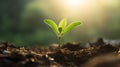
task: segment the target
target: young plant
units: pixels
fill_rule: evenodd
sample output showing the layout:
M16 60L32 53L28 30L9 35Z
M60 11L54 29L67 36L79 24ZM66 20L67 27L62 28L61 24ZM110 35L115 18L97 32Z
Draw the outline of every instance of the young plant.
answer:
M75 27L81 24L80 22L74 22L70 24L67 26L66 27L67 23L67 22L66 18L65 18L61 20L58 26L53 20L49 19L45 19L44 22L50 26L56 34L58 38L59 48L61 44L61 40L62 36L68 32Z

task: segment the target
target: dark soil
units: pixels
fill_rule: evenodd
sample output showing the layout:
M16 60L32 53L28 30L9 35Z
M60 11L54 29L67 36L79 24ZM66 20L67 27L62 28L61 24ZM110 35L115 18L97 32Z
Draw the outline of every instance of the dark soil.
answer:
M106 44L102 39L98 39L97 41L93 43L89 43L90 47L84 47L79 44L81 43L68 43L63 45L60 49L55 45L53 45L45 47L38 46L34 47L17 47L12 44L11 44L7 42L1 42L0 45L0 67L120 67L120 57L119 52L120 54L119 47L117 46L113 46L110 44Z

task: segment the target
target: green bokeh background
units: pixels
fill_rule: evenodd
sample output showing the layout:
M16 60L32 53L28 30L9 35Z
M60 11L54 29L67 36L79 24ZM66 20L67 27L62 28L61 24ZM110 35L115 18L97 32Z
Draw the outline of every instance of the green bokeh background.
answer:
M16 44L17 45L46 45L54 43L57 43L57 39L54 33L51 28L48 27L43 21L43 20L47 18L52 19L57 23L63 18L66 16L61 15L64 13L64 8L62 7L60 8L56 5L52 1L54 1L55 0L51 0L49 3L50 0L0 0L0 41L8 41ZM64 43L69 42L80 42L84 43L90 40L100 37L102 37L106 39L120 39L120 1L118 0L110 0L111 2L114 1L116 2L114 3L109 3L109 0L104 0L103 2L98 2L101 0L93 0L96 4L88 9L84 15L83 16L84 11L82 11L82 9L78 11L78 14L74 15L74 14L66 17L68 20L69 23L73 21L81 21L82 23L82 25L73 29L70 33L66 34L63 40ZM89 3L88 7L90 5ZM88 10L92 9L91 10L91 11ZM83 8L86 9L88 8ZM84 6L86 6L85 4ZM62 3L61 4L62 6ZM95 8L92 8L93 7ZM59 9L61 10L58 10Z

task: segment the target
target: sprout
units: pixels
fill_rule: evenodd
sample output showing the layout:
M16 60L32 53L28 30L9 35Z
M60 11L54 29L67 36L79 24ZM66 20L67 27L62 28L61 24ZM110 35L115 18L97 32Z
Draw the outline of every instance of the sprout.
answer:
M56 34L58 38L59 48L61 44L61 40L62 36L71 30L75 27L81 24L80 22L74 22L70 24L67 26L65 25L67 25L67 21L65 17L64 19L61 20L58 26L53 20L49 19L45 19L44 22L50 26Z

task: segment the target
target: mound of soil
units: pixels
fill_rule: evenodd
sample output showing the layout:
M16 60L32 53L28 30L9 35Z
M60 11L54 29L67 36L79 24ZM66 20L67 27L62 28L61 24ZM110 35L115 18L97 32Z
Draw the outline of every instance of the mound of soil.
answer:
M87 48L80 45L80 43L68 43L63 45L60 49L56 46L51 46L43 47L39 46L33 47L17 47L12 44L11 44L7 42L1 42L0 45L0 67L120 67L120 57L119 52L120 54L119 47L113 46L109 44L105 44L103 41L99 41L95 43L90 43L90 47L87 47Z

